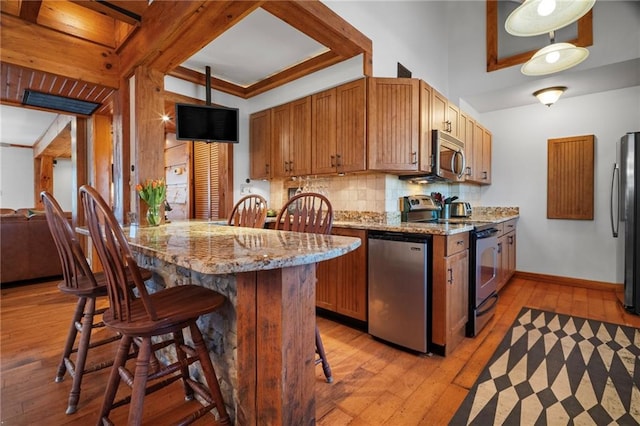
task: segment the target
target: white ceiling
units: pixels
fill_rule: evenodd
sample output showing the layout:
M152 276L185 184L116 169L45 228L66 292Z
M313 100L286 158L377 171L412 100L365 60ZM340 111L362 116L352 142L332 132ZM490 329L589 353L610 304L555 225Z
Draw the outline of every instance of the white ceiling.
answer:
M53 113L5 105L0 105L0 143L32 146L44 133L49 127L58 115Z
M258 8L207 46L186 61L182 66L203 73L206 66L210 66L212 75L240 86L247 87L289 67L321 54L327 52L329 49L262 9Z
M327 48L262 9L258 8L239 23L186 61L182 66L204 73L206 66L211 66L211 75L245 87L293 65L325 52ZM616 64L574 72L568 71L526 83L469 96L460 96L479 113L525 105L537 102L532 96L532 92L542 87L561 85L571 88L562 96L568 97L640 85L640 58ZM38 111L0 105L0 143L33 145L58 115Z

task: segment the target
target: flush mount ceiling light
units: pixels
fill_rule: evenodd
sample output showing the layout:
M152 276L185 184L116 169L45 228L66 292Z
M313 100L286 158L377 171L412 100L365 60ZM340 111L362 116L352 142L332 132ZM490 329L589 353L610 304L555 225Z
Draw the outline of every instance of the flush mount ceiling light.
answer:
M526 75L531 76L536 76L549 74L565 70L577 65L585 60L589 55L588 49L576 46L570 43L554 43L539 50L521 67L521 72Z
M551 87L539 90L534 92L533 95L538 98L541 103L549 107L556 102L559 98L567 89L567 87L561 86L554 86L556 87Z
M564 27L574 22L582 17L593 7L595 0L526 0L509 15L505 23L505 28L508 33L517 36L526 37L539 35L553 31Z

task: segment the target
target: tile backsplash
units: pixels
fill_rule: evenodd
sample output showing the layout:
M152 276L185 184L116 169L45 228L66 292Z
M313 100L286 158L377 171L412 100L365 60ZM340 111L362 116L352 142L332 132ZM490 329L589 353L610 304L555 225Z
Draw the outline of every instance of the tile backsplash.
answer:
M271 205L275 208L280 208L289 197L289 189L311 190L325 194L331 202L335 211L351 211L384 213L388 216L392 216L399 211L399 198L406 195L427 194L434 192L439 192L446 196L458 196L460 200L469 202L473 205L478 203L480 195L480 188L476 185L452 183L414 184L399 179L394 175L378 173L372 174L323 177L311 177L298 179L276 180L271 181L270 190Z

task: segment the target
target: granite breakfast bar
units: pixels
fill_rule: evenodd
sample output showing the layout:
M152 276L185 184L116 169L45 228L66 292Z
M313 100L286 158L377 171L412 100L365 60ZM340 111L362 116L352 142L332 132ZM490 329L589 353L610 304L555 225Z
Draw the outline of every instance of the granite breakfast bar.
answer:
M228 299L222 309L212 314L201 317L198 323L205 336L221 385L228 411L237 425L269 424L280 425L315 423L315 366L314 359L316 262L340 256L357 248L361 241L356 238L223 226L210 222L191 220L165 224L158 227L132 227L127 229L130 244L140 266L155 272L151 286L168 287L187 284L201 285L221 293Z

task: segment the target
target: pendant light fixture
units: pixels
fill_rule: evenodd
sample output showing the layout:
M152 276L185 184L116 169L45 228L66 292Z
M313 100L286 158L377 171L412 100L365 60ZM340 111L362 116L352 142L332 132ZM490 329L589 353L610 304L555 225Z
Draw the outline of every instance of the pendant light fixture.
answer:
M513 11L508 17L505 23L505 28L508 33L517 36L524 37L540 35L562 28L576 21L586 14L593 6L596 0L525 0L522 4Z
M541 103L549 107L557 101L562 94L566 91L567 87L561 86L556 86L538 90L532 94L537 97Z
M521 67L521 71L524 75L533 76L545 75L565 70L577 65L585 60L589 55L588 49L582 47L578 47L570 43L554 43L554 32L550 32L551 44L539 50Z

